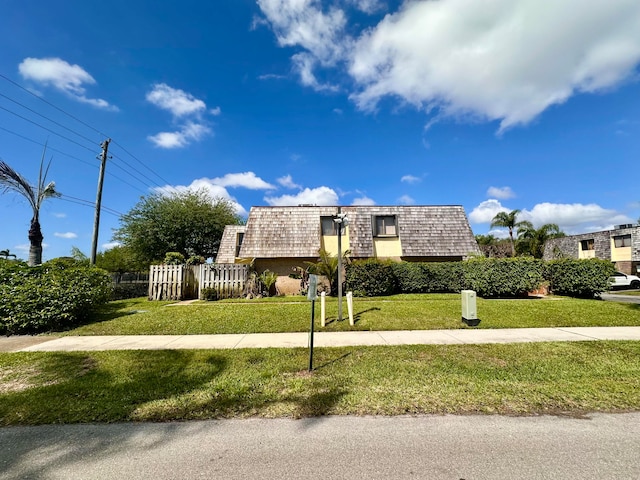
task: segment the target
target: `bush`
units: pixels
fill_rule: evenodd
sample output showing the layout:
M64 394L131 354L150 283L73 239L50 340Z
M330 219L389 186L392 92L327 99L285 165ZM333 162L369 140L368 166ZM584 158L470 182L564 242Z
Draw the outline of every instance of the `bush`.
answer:
M545 266L544 273L545 279L549 281L550 290L555 294L586 298L590 298L603 292L608 291L611 287L609 277L614 273L615 269L614 265L610 261L595 259L586 259L582 260L570 259L561 259L548 262Z
M149 288L148 282L142 282L140 283L118 283L113 286L112 291L111 300L119 300L135 298L144 297L148 296Z
M167 252L164 259L163 264L168 265L181 265L185 263L185 258L183 254L178 252Z
M47 331L57 331L64 330L88 320L96 307L107 302L111 295L111 279L105 271L78 263L72 259L56 259L37 267L29 267L22 264L14 265L0 264L0 332L4 334L29 334Z
M466 287L464 263L460 262L424 263L400 262L392 264L392 270L397 282L398 290L402 293L437 293L458 292Z
M207 301L217 301L219 298L218 290L212 287L208 287L206 288L201 289L200 294L200 299Z
M543 281L543 264L541 260L525 257L517 257L515 258L478 258L467 261L464 265L466 285L480 296L485 297L511 297L526 296L529 292L539 288Z
M368 260L354 261L346 266L346 289L352 291L354 296L382 296L394 294L397 290L397 283L393 271L393 262L387 261L372 260Z

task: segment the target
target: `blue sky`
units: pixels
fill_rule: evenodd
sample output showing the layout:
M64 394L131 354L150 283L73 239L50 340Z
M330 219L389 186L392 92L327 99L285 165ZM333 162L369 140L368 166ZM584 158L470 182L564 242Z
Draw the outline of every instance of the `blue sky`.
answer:
M71 0L61 3L25 0L2 2L0 73L0 158L34 182L45 142L51 165L49 176L64 197L45 202L41 214L46 259L69 254L73 245L90 253L101 141L112 138L103 195L99 250L109 248L112 230L118 226L118 215L129 211L143 195L162 189L203 188L233 201L242 216L254 205L463 204L475 234L487 234L491 218L501 210L519 209L535 226L555 222L567 233L594 231L640 218L640 3L635 0L490 0L454 0L387 2L380 0L233 0L212 2L114 1L108 3ZM23 198L8 192L0 197L0 247L27 258L30 210Z

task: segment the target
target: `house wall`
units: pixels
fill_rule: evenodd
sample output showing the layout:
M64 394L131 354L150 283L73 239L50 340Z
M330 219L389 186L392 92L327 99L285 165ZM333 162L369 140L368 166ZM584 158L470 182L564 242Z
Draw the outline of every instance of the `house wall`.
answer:
M373 237L374 253L374 257L383 259L388 258L399 260L402 256L402 245L400 237L391 237L387 238L381 237Z
M338 252L338 239L337 235L322 235L321 238L321 247L327 251L330 255L337 256ZM350 249L349 234L349 228L347 227L343 232L341 244L342 251L343 253Z

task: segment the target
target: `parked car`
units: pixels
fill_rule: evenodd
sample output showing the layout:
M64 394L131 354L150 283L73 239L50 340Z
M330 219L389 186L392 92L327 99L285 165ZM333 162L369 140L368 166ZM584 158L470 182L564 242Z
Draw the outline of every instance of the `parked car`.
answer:
M621 272L615 272L613 276L610 279L612 288L631 288L636 289L640 288L640 279L638 276L625 274Z

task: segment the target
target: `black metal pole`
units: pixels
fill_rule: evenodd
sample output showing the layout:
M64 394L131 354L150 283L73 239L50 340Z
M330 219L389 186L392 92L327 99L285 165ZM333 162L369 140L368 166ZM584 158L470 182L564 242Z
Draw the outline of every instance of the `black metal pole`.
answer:
M310 327L310 339L309 346L310 344L309 365L309 372L313 371L313 349L314 327L314 322L315 304L315 300L312 300L311 318Z

